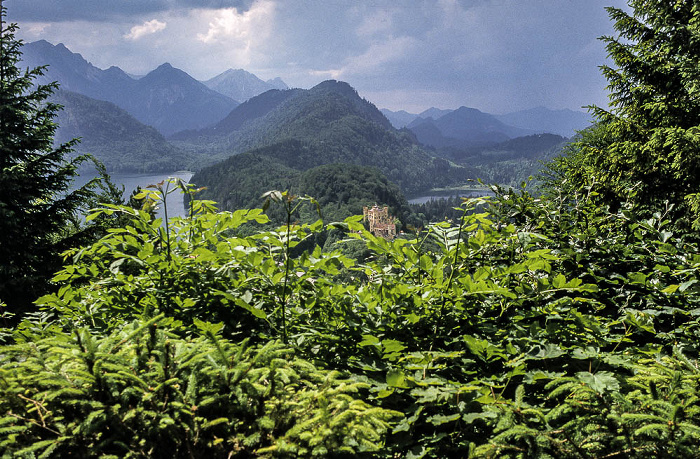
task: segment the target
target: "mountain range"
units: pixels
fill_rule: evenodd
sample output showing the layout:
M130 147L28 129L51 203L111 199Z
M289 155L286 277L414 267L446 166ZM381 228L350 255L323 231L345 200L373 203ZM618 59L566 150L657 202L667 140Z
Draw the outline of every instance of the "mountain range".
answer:
M26 44L23 48L23 65L29 67L48 66L45 75L37 82L42 83L58 81L63 89L84 95L99 100L111 102L125 110L141 122L155 128L166 136L182 130L203 128L218 122L240 103L230 95L248 98L272 88L287 88L280 78L265 83L246 71L228 71L206 82L201 82L166 62L143 77L135 78L114 65L106 70L98 69L79 54L72 52L62 44L54 45L44 40Z
M541 134L546 133L554 134L569 138L573 137L577 132L586 128L592 124L592 119L590 115L584 112L566 109L560 110L551 110L544 107L536 107L536 108L498 115L494 115L482 112L480 116L483 123L488 116L492 118L489 123L493 126L497 121L511 128L518 128L524 132ZM446 110L433 107L418 114L409 113L403 110L397 111L382 109L382 113L391 121L392 125L398 129L408 127L413 130L430 118L436 123L443 117L457 111L464 112L467 107L461 107L456 110ZM424 126L417 131L429 132L432 128L428 126ZM450 135L443 134L443 136L450 137Z
M551 156L566 138L534 134L553 126L552 111L540 109L497 117L466 106L455 110L430 109L418 115L402 112L381 111L345 82L327 80L310 89L289 89L279 78L266 82L243 70L229 70L203 83L166 63L141 77L130 76L115 66L103 71L63 46L41 41L25 45L23 62L27 67L50 66L41 82L59 81L61 89L53 99L65 107L58 117L57 142L79 137L83 140L76 150L92 153L112 171L151 172L189 168L197 173L192 179L198 186L208 186L205 196L221 202L225 209L255 205L261 193L272 188L306 190L315 177L333 178L354 188L376 187L378 198L388 193L386 183L396 183L404 194L414 195L432 188L463 184L468 178L521 176L536 169L539 156ZM347 174L365 178L354 181ZM246 100L239 104L231 96ZM567 113L555 113L562 119Z
M227 209L248 205L263 192L273 188L289 186L288 180L296 174L292 171L302 172L321 165L340 163L374 167L408 194L466 179L466 169L435 157L418 143L410 133L396 130L374 105L360 97L351 86L343 82L328 80L308 90L294 89L284 91L272 90L256 97L237 107L217 128L175 136L174 144L187 151L206 152L207 158L218 157L224 160L196 173L191 180L199 186L208 186L205 195L220 202Z
M534 134L534 131L519 128L507 125L498 120L493 116L473 108L461 107L458 109L450 112L436 119L419 117L407 126L417 137L421 143L438 148L464 146L469 147L493 144L517 137Z
M189 167L192 161L184 152L171 144L155 128L145 125L137 120L127 112L110 102L97 100L71 91L59 90L52 96L51 101L62 105L63 109L59 111L55 120L58 126L54 138L55 143L63 143L79 137L81 141L73 149L80 154L89 153L100 160L110 172L135 172L140 173L181 170Z

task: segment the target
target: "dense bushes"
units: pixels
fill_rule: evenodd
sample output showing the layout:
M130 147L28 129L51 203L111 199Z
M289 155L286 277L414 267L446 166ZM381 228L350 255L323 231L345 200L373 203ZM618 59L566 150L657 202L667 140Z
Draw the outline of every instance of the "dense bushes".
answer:
M700 328L700 253L690 220L676 218L694 207L694 169L680 171L678 161L658 169L665 184L682 171L680 186L666 203L652 185L619 167L610 170L610 187L585 174L601 166L594 151L650 153L649 137L630 141L624 128L639 122L638 110L622 111L588 134L551 168L549 186L540 197L523 191L494 189L495 198L463 201L455 223L441 222L389 242L364 230L359 216L333 223L293 224L292 214L302 200L285 191L266 194L287 223L274 231L256 226L270 221L261 209L216 213L212 202L194 200L195 190L174 182L191 197L189 218L154 220L148 208L172 187L166 183L144 193L145 210L107 205L90 218L121 215L130 221L91 244L65 252L65 267L54 276L55 292L36 301L42 312L0 333L6 343L0 350L0 444L5 457L63 456L286 457L365 455L376 457L553 457L559 458L696 457L700 439L699 342ZM677 22L700 14L685 3L634 0L635 18L611 9L627 39L655 38L644 31L642 20L662 29L654 15L673 15L666 38L696 33L693 27L676 29ZM333 228L333 247L350 243L357 259L315 245L319 233ZM687 58L671 65L687 73L671 87L696 92ZM623 73L611 75L622 107L629 93ZM654 109L652 115L676 110L675 99ZM649 57L644 46L632 49L643 60ZM686 157L673 147L674 161ZM665 125L659 135L674 130Z
M93 245L68 253L66 268L55 276L58 291L39 300L47 316L41 321L28 319L11 332L16 344L3 348L0 383L5 402L1 429L12 448L69 448L89 454L143 455L163 446L158 438L175 438L166 454L299 456L364 451L378 457L633 457L652 454L691 457L700 432L697 402L698 265L698 248L673 236L663 214L642 218L628 205L613 213L594 205L586 194L543 200L512 190L489 201L465 202L459 224L437 224L413 237L386 241L367 233L355 217L341 223L293 226L271 231L253 229L268 219L260 210L214 213L209 202L192 201L196 216L168 221L169 234L145 212L114 206L101 211L131 214L132 224L115 230ZM328 226L365 245L370 255L362 262L303 244ZM324 411L323 398L346 413L330 409L327 423L305 423ZM246 377L235 384L225 380L243 368ZM263 379L282 392L267 392Z
M84 329L75 329L71 335L57 335L4 348L1 355L0 390L0 444L4 456L39 457L247 457L254 455L282 457L319 456L343 453L352 454L377 450L389 419L399 414L370 406L354 397L368 385L341 378L335 372L318 370L312 365L294 357L294 351L274 341L253 348L244 342L236 344L216 336L221 327L198 322L200 338L181 339L170 332L170 322L161 315L148 321L138 320L108 334L94 334Z

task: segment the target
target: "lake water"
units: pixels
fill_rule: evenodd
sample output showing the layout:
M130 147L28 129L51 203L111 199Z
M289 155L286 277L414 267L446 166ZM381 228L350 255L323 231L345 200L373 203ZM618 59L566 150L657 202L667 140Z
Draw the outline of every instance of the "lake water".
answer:
M110 174L111 180L118 186L124 186L124 198L128 199L132 192L139 187L144 188L158 183L169 178L179 178L188 183L194 173L187 171L178 171L170 173L152 174L114 173ZM185 216L186 212L184 204L184 196L180 190L177 189L167 196L168 217ZM89 172L82 172L75 182L75 186L82 186L97 175ZM163 217L162 206L157 213L157 217Z
M423 204L432 200L446 199L454 196L474 198L486 196L494 196L493 191L485 189L481 190L466 190L462 191L458 190L449 191L422 196L414 198L408 200L409 204Z

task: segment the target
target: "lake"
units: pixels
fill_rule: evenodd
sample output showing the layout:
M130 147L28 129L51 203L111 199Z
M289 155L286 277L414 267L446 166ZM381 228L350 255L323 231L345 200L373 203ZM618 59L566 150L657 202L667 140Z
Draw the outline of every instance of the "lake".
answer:
M463 197L474 198L486 196L494 196L494 192L489 189L483 189L479 190L453 190L441 192L435 192L428 195L416 197L408 200L408 204L424 204L432 200L436 200L445 199L456 196L459 197Z
M175 171L177 172L154 174L116 173L110 173L111 180L118 186L124 186L124 197L126 200L137 187L145 188L150 185L154 185L170 177L179 178L188 183L194 173L187 171ZM168 216L171 217L179 216L181 217L186 215L184 203L184 194L178 189L167 196ZM81 172L75 181L75 186L82 186L90 180L96 177L96 173L85 172ZM163 217L161 208L157 213L157 217Z

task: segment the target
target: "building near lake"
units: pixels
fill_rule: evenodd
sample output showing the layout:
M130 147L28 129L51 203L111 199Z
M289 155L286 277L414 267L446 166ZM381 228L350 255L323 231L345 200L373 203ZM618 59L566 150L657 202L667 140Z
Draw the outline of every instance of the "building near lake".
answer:
M363 207L363 221L368 221L369 225L369 231L376 236L386 239L394 239L396 236L396 226L391 215L390 217L388 206L380 207L377 204L372 207Z

